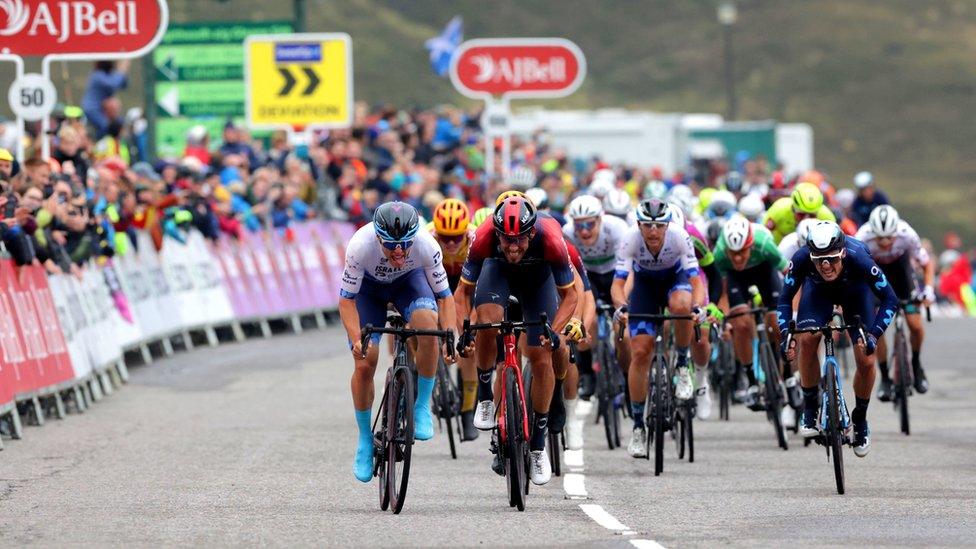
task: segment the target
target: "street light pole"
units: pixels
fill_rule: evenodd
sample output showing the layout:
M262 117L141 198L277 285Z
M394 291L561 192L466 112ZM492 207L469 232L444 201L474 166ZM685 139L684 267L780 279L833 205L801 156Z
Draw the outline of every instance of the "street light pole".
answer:
M734 79L733 28L737 20L737 8L734 0L724 0L719 4L717 13L719 21L723 29L724 51L725 79L727 106L727 118L734 121L737 117L737 108Z

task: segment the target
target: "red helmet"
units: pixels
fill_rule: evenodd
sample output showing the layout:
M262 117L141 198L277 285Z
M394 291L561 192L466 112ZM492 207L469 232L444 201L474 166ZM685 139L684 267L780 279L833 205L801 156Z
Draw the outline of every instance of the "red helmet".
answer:
M535 225L537 217L535 207L523 197L516 196L507 199L496 206L493 216L493 223L495 231L501 235L513 237L523 236L529 233Z

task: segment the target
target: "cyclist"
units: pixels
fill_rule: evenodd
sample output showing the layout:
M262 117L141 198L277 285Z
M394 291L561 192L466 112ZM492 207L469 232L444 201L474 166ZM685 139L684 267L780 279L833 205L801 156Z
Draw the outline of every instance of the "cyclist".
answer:
M567 212L570 221L562 228L564 237L578 248L586 274L593 289L593 297L606 303L612 303L611 286L613 282L617 248L622 241L628 229L626 222L612 215L604 215L604 207L596 197L582 194L570 202ZM595 387L592 368L592 353L586 345L579 352L580 396L586 400L592 395ZM586 326L589 333L595 333L595 317L593 323Z
M738 212L748 219L751 222L759 222L765 212L765 206L759 194L751 193L740 198L738 204Z
M493 212L493 208L486 206L475 211L469 224L472 229L476 229L486 220L490 219Z
M345 263L340 288L339 313L348 337L355 363L351 384L352 395L359 432L359 440L353 472L358 480L367 482L372 478L374 449L371 428L371 412L374 393L373 379L377 361L379 334L372 336L365 349L361 347L360 334L366 324L385 326L388 304L392 303L413 329L456 329L455 308L441 258L441 250L432 235L420 230L418 212L408 204L400 202L387 202L376 209L372 222L359 229L352 237L346 249ZM433 437L433 422L430 406L438 359L437 339L432 337L417 337L416 361L418 371L417 394L414 409L414 435L417 440L427 440Z
M923 268L924 286L920 296L926 304L934 302L934 290L935 264L922 246L918 234L910 225L900 218L895 208L889 205L876 206L870 215L868 222L859 229L855 237L866 244L873 257L889 281L897 297L901 300L910 300L918 294L916 286L915 264ZM913 305L906 308L905 319L910 331L911 357L914 374L914 387L919 393L926 394L929 385L919 359L920 352L924 337L924 330L919 310ZM892 400L893 384L889 375L885 340L882 336L879 340L879 370L882 378L878 388L878 399L885 402Z
M607 194L603 200L603 207L605 212L613 216L624 220L626 224L631 226L636 224L636 217L629 193L621 189L613 189Z
M778 303L782 286L781 273L787 266L787 262L773 242L771 233L759 224L751 223L742 216L735 216L724 225L714 252L716 266L726 280L726 292L730 314L750 308L753 304L749 288L755 285L765 305L772 307ZM730 320L736 372L745 372L749 385L747 391L738 395L751 409L757 409L759 388L753 367L753 338L757 331L754 315L744 314ZM775 320L774 312L770 310L766 319L766 326L773 327ZM770 338L774 345L778 342L774 332Z
M793 316L793 297L803 287L796 319L798 328L821 327L831 321L835 305L841 305L846 323L851 324L858 315L866 329L863 340L855 327L849 331L852 341L856 341L855 350L856 371L853 382L856 404L851 416L854 434L853 449L857 457L866 457L870 447L870 430L866 416L876 373L870 356L875 352L877 342L889 325L898 306L898 300L886 277L872 258L865 244L844 234L834 222L822 221L812 227L806 246L795 253L790 262L777 310L782 355L791 360L797 358L804 403L798 432L801 436L810 437L818 435L816 422L820 368L817 356L821 335L807 333L796 335L796 347L786 349L788 325ZM877 315L872 294L880 300Z
M806 245L809 231L819 220L812 218L802 219L798 224L795 231L787 235L779 242L778 247L781 254L784 258L790 258L801 248Z
M470 316L472 303L479 322L501 322L508 295L517 295L525 320L537 320L544 311L562 333L557 341L548 341L540 327L527 328L526 356L531 364L533 380L531 391L532 405L535 413L530 442L530 478L534 484L546 484L552 475L545 447L549 410L554 388L554 369L551 349L566 337L582 338L582 321L574 316L578 299L574 286L575 276L559 225L554 219L539 216L531 202L520 196L511 196L497 205L491 224L486 223L479 227L464 267L456 298L463 319ZM490 373L497 357L496 334L489 330L478 332L474 346L476 363L479 369L479 400L475 416L475 427L484 430L494 429L497 420Z
M617 260L611 292L616 310L615 319L628 326L631 342L631 361L628 373L629 396L634 425L628 452L633 457L645 457L646 432L644 421L644 404L647 394L647 377L654 346L655 326L643 320L628 320L628 312L654 314L667 307L672 315L691 314L694 303L701 303L704 296L704 288L698 276L699 267L691 239L683 228L671 223L672 217L669 204L657 199L647 199L637 206L638 227L629 228L617 252ZM691 321L675 321L675 350L677 354L677 379L675 394L678 399L690 399L693 395L693 384L687 363L692 334ZM633 288L628 297L625 293L626 280L633 275Z
M586 191L589 194L603 200L610 190L616 188L617 177L614 171L607 168L603 168L594 172L591 182Z
M668 187L663 181L652 179L646 183L642 192L642 199L655 199L664 200L668 193Z
M723 315L717 304L722 295L722 277L715 264L713 254L705 238L692 223L688 222L683 211L678 205L671 203L672 223L685 229L690 236L700 268L699 276L707 290L704 301L695 304L707 309L709 315L721 323ZM708 382L707 369L711 353L711 346L708 338L704 337L692 342L691 353L695 366L696 417L703 420L711 416L711 398Z
M737 200L741 199L743 195L744 180L741 174L736 171L731 171L726 174L723 185L724 189L733 194Z
M462 268L475 232L470 225L470 213L468 208L460 199L448 198L437 204L432 214L433 220L427 224L427 228L439 245L443 256L443 265L447 274L449 286L452 293L456 290L460 280ZM474 409L477 397L477 372L472 360L462 357L458 362L461 374L462 396L461 415L463 431L462 440L475 440L479 433L473 426Z
M763 223L772 233L776 245L787 235L795 231L797 223L805 218L814 218L833 222L837 221L834 214L824 203L824 195L816 185L809 182L798 183L790 196L777 199L768 209L763 219Z

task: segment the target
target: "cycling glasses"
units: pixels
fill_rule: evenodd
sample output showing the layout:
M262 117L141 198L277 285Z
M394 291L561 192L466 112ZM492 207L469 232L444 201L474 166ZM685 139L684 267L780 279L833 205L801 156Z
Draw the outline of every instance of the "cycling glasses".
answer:
M463 241L466 236L465 234L450 236L438 235L438 239L442 242L446 244L450 244L454 245L459 244Z
M594 220L584 222L582 221L573 221L575 230L581 230L592 231L595 227L597 222L594 218Z
M391 241L381 240L383 246L388 250L393 251L399 248L405 251L410 248L413 244L413 240L395 241Z
M638 223L641 227L653 228L658 229L663 229L667 227L668 223L664 222L643 221Z
M520 236L511 236L499 234L499 238L503 246L522 245L527 244L530 238L528 234Z
M815 256L811 253L811 260L818 264L823 262L827 262L831 265L835 265L841 262L842 256L841 252L833 255L821 256Z

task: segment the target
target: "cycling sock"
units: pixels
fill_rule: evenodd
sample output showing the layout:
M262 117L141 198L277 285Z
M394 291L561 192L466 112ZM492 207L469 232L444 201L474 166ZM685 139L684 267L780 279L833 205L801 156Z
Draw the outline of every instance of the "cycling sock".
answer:
M644 428L644 414L645 404L643 401L639 402L631 401L630 404L631 411L634 423L634 428Z
M364 410L355 410L356 419L359 430L359 437L361 442L367 442L372 440L371 421L371 409Z
M553 399L562 398L563 390L563 385L564 379L556 379L554 384L553 395Z
M889 380L890 378L888 362L885 360L879 360L878 364L878 368L881 375L882 379Z
M418 374L418 385L417 398L415 402L415 408L426 407L430 406L432 392L434 385L434 377L426 377Z
M737 368L742 368L745 372L750 386L758 385L758 382L751 364L747 366L737 361L736 364Z
M676 346L675 350L677 354L677 367L686 366L688 359L688 347Z
M855 399L856 404L851 414L851 419L854 424L863 424L866 420L866 413L870 399L864 399L857 397Z
M535 412L535 418L530 443L530 450L535 451L544 450L548 427L548 413L543 413Z
M577 352L577 367L580 374L588 374L592 373L592 357L593 355L591 350Z
M480 401L493 400L492 377L492 370L478 370L478 400Z
M912 349L912 355L911 362L914 370L917 371L920 369L920 361L919 359L920 351Z
M819 391L817 386L811 387L801 387L803 395L804 411L813 414L815 414L817 407L818 396Z
M462 381L462 404L461 411L464 412L470 411L474 409L477 401L478 387L478 381Z

